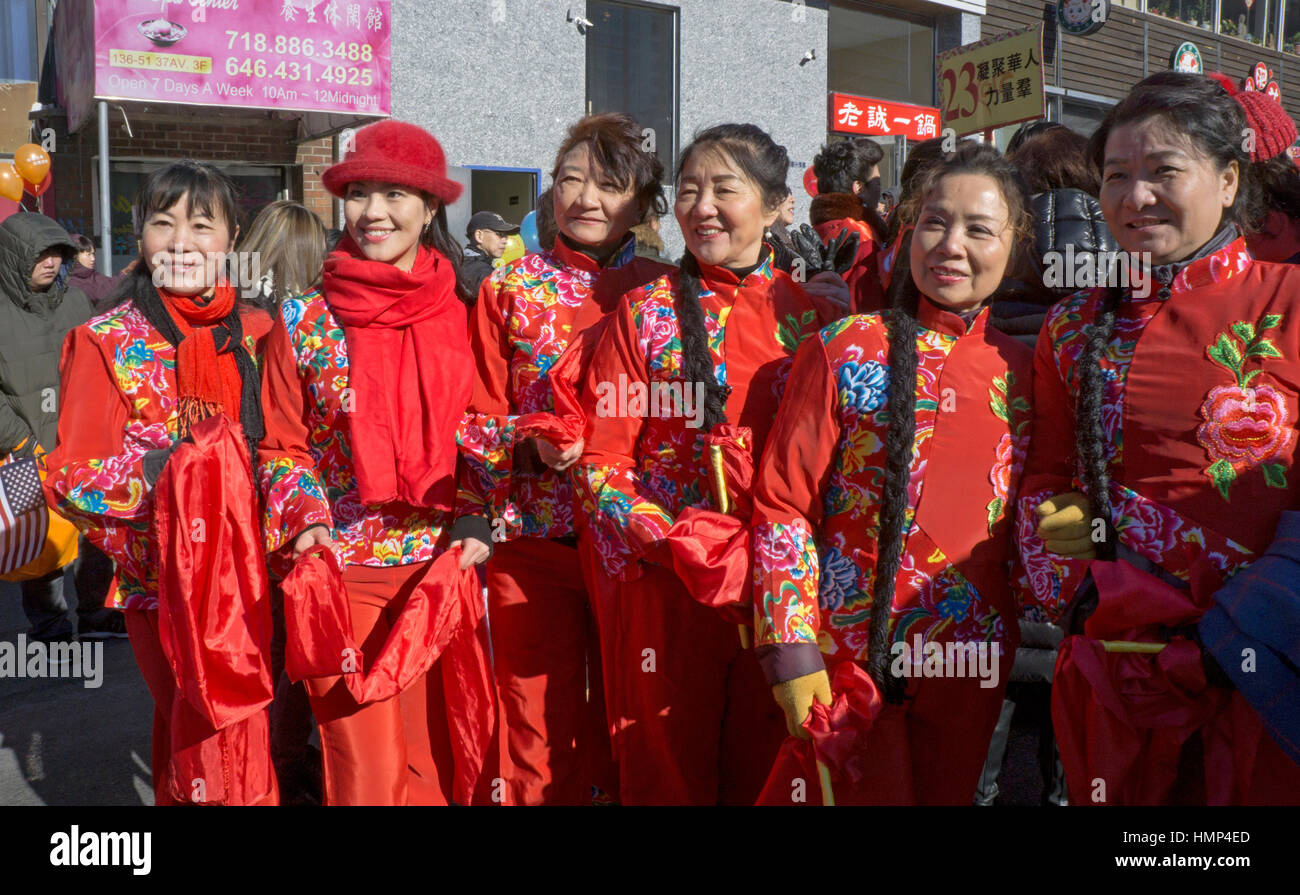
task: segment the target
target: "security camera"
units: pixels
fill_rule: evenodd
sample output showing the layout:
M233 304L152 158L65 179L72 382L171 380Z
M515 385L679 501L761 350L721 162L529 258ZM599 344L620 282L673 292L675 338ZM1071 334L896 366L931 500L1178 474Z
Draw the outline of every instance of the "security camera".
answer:
M805 53L799 64L802 66L816 59L815 49L811 49Z
M567 13L566 18L566 22L575 24L580 34L585 35L587 29L594 27L594 23L587 19L581 16L575 16L570 8Z

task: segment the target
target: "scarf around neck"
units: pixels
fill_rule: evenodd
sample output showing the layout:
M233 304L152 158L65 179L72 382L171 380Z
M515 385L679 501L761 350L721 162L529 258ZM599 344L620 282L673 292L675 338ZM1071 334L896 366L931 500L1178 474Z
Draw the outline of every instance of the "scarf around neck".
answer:
M412 506L449 510L455 499L456 427L470 400L474 365L468 342L466 307L455 295L456 275L451 261L437 251L421 246L410 273L391 264L367 259L350 235L345 235L325 263L322 284L325 300L344 330L348 356L348 378L356 399L347 415L360 500L369 506L401 501Z

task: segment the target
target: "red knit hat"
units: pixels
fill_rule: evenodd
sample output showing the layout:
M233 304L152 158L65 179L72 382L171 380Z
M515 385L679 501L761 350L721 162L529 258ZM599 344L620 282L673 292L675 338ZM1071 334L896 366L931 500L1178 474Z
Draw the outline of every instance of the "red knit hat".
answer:
M1282 154L1297 140L1297 127L1280 104L1266 93L1257 91L1243 91L1227 76L1220 73L1211 73L1210 77L1218 81L1233 98L1242 106L1248 125L1254 136L1254 148L1251 153L1251 161L1256 162L1267 160Z
M438 141L428 132L414 124L393 120L386 120L356 131L353 148L342 161L325 170L322 175L324 186L335 196L344 198L348 184L360 181L376 181L409 187L434 196L445 204L455 202L462 193L462 185L447 178L445 155Z

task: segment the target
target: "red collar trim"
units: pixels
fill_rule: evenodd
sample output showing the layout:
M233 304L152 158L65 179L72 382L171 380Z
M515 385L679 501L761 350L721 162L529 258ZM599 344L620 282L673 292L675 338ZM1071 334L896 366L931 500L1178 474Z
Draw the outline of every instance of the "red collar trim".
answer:
M938 305L922 295L918 305L918 323L926 329L956 338L968 335L977 335L984 332L989 314L989 304L985 304L969 324L961 315Z

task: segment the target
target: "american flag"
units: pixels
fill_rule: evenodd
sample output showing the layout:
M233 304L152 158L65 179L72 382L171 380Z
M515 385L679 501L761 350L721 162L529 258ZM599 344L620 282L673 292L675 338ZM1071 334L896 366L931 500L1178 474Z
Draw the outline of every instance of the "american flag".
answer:
M0 574L6 574L33 561L42 552L48 529L49 518L35 459L12 460L0 467Z

